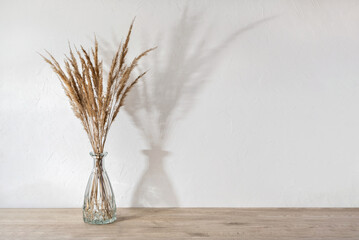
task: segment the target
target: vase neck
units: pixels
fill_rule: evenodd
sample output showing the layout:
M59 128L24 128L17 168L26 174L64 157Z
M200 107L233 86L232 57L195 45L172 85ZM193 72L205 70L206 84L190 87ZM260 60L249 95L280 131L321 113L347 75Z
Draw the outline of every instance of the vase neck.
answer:
M90 154L93 159L94 165L94 169L98 169L101 170L105 168L104 160L106 155L107 155L107 152L101 153L96 153L90 152Z

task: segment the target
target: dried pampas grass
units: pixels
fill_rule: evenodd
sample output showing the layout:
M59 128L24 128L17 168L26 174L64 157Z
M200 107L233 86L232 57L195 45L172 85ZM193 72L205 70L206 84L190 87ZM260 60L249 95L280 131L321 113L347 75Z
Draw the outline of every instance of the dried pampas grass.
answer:
M138 64L139 60L155 48L148 49L133 59L131 63L126 63L126 58L128 51L128 47L133 26L134 20L129 29L125 42L119 45L117 52L113 58L107 78L104 77L103 70L103 61L99 60L98 49L98 43L95 37L95 46L90 51L86 51L82 46L80 50L75 49L75 53L69 45L69 55L64 60L65 67L63 69L55 58L48 52L48 58L41 55L46 62L51 66L53 70L59 77L64 90L68 97L74 113L76 117L80 119L92 146L94 153L98 154L103 152L109 130L119 111L128 93L146 72L144 72L132 81L129 80L132 72Z

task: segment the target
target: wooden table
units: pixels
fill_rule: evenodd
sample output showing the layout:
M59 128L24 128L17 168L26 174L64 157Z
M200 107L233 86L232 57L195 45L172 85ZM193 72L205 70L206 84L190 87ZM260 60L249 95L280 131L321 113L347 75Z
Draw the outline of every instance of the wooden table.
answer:
M314 239L333 239L337 240L346 239L359 239L359 209L295 209L255 208L251 209L245 208L162 208L158 209L146 208L118 209L118 219L115 223L107 225L91 225L83 223L81 209L0 209L0 239L48 240L57 239L79 239L83 240L102 239L201 239L243 239L247 240L260 239L266 240L275 239Z

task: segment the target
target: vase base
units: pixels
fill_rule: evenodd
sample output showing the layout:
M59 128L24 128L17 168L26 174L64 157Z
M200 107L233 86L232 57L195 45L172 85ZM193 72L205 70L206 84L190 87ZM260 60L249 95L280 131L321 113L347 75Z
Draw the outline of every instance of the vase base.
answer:
M100 225L109 224L115 222L117 218L116 217L115 215L113 218L104 220L95 219L94 221L94 219L90 220L91 219L85 219L85 218L83 219L85 223L96 225Z

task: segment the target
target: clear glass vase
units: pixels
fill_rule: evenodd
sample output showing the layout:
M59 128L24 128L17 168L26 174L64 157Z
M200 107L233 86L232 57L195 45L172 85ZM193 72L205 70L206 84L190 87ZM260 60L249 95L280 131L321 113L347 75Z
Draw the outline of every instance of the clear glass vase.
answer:
M90 152L90 154L94 160L94 165L93 170L89 178L85 193L84 199L83 212L83 216L84 222L92 224L106 224L114 222L116 219L116 205L112 187L110 182L106 171L104 167L104 159L108 152L97 154Z

